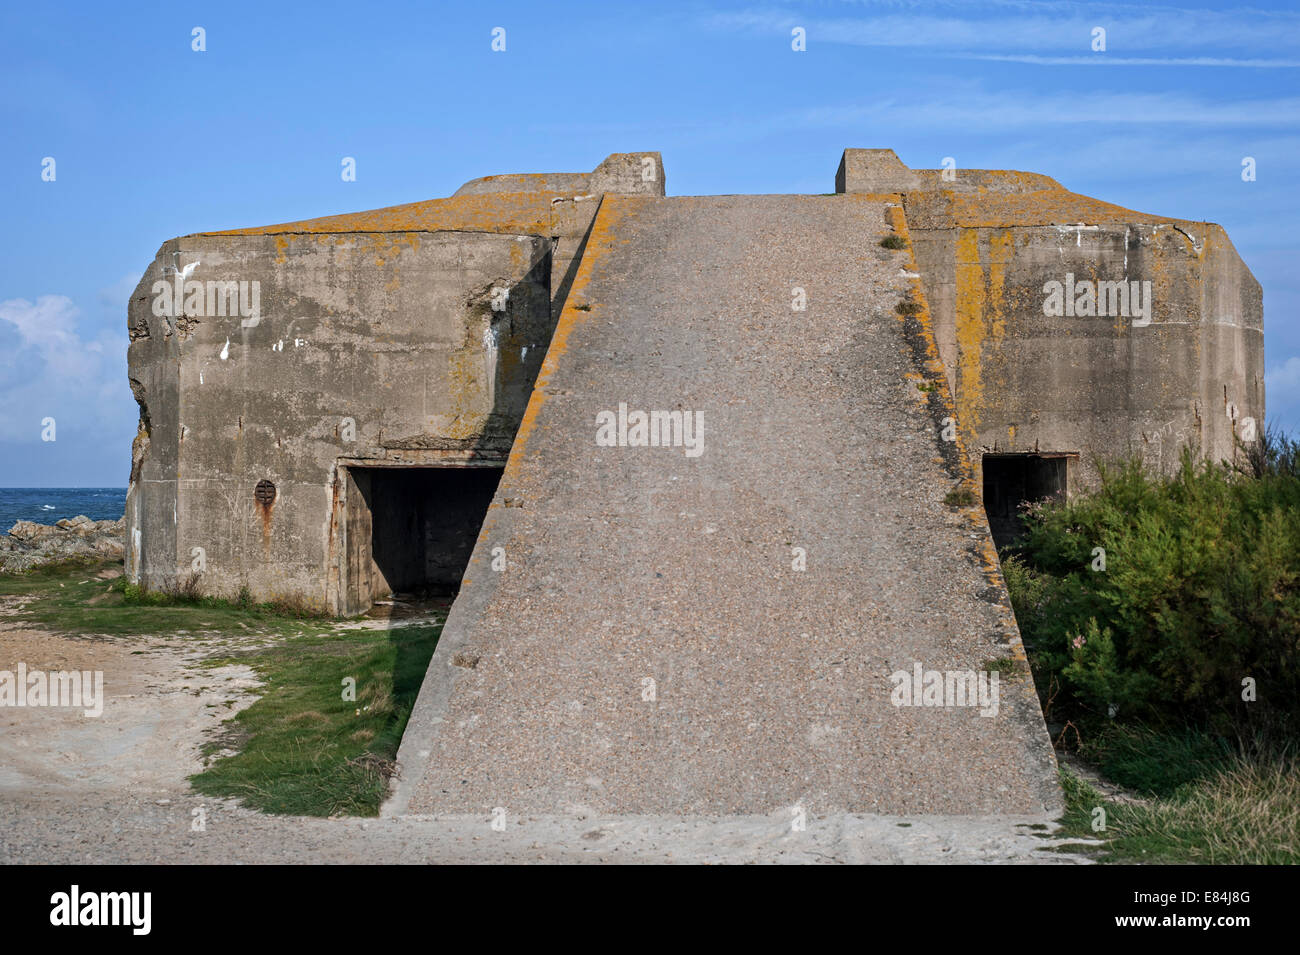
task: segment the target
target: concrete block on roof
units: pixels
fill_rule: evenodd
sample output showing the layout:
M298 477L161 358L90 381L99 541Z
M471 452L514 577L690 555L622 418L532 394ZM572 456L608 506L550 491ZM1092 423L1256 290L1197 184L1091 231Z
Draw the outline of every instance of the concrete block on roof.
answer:
M866 149L850 148L844 150L836 176L836 193L894 193L915 190L920 186L920 178L898 158L892 149Z
M621 153L611 154L591 174L590 191L600 193L665 196L665 176L662 158L658 151L651 152Z
M489 176L471 180L460 187L454 196L480 195L498 193L532 193L545 192L568 196L587 194L665 195L665 179L662 158L658 151L611 154L590 173L509 174Z
M558 194L576 194L588 191L589 173L548 173L544 174L511 174L482 177L468 181L455 192L454 196L478 195L496 193L552 192Z

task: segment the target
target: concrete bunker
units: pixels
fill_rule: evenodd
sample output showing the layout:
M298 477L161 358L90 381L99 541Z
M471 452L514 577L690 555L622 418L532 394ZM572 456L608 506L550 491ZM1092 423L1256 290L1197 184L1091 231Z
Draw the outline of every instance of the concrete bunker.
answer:
M447 584L429 569L427 535L405 555L422 574L411 581L393 549L385 502L425 499L379 468L501 467L537 388L570 401L575 391L549 391L542 370L557 322L572 297L583 322L625 319L596 307L583 283L596 274L586 245L609 246L595 225L599 210L635 213L629 220L699 200L666 196L662 158L644 151L611 155L590 173L493 175L464 184L452 197L303 221L191 235L164 242L132 295L128 313L128 379L141 411L127 500L126 565L132 583L161 590L190 575L201 553L203 592L232 598L246 588L258 601L290 597L335 614L365 612L375 596ZM845 151L836 178L837 204L852 207L889 194L888 214L906 248L873 252L897 260L927 303L936 361L947 379L952 421L973 456L986 452L988 516L999 545L1020 533L1020 504L1060 490L1062 466L1068 491L1096 484L1094 457L1137 454L1159 470L1172 471L1185 447L1206 460L1233 460L1244 428L1254 429L1265 412L1261 290L1220 226L1145 214L1071 192L1045 175L1002 170L910 169L889 149ZM1087 275L1089 282L1150 282L1141 314L1061 315L1047 305L1045 288ZM634 349L586 358L592 370L612 359L630 375L660 353L657 311L647 314ZM1077 450L1083 457L1049 464L1039 448ZM378 473L380 511L364 506ZM739 224L775 199L757 196ZM421 503L400 519L421 524Z
M1025 505L1047 499L1064 497L1069 491L1072 466L1079 456L1075 453L1034 453L985 453L982 458L984 507L994 541L998 549L1013 543L1024 533L1023 509Z
M455 596L502 472L503 462L441 465L442 466L351 464L341 466L339 504L342 545L339 552L342 589L347 613L364 612L377 600L393 595L418 599Z

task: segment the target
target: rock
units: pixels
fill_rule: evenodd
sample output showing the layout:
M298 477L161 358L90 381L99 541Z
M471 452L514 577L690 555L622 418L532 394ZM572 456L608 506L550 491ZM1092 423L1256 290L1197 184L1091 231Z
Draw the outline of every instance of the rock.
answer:
M121 558L124 554L124 519L94 521L83 514L73 518L61 520L51 526L23 520L17 521L10 529L7 536L0 537L0 572L20 572L71 557L84 556L105 559Z
M36 538L44 531L53 530L49 526L38 524L32 521L20 520L15 523L8 532L10 537L20 540L31 540Z

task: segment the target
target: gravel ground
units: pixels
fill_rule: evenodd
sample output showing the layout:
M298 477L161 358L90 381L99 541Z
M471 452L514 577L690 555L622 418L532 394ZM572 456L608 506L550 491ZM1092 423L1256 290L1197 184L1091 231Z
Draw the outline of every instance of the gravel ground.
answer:
M1070 863L1084 860L1047 850L1056 843L1030 827L1047 823L1039 817L922 817L838 816L808 819L806 831L792 832L789 816L710 818L624 817L506 817L504 831L493 830L491 817L406 817L374 820L271 817L224 803L182 794L161 799L122 791L111 799L32 794L0 800L0 863L124 864L339 863L351 864L524 863ZM201 817L204 831L192 831Z

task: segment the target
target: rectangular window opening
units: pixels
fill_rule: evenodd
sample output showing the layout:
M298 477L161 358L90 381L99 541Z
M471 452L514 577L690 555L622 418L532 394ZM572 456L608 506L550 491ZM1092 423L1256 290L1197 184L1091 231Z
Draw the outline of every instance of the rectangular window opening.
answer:
M989 452L982 457L984 506L995 544L999 549L1017 542L1024 533L1023 510L1025 505L1046 499L1062 497L1068 493L1070 467L1077 454L1063 453L1003 454Z
M365 612L377 602L416 606L432 601L443 602L455 597L503 470L501 466L350 466L345 467L343 519L345 551L341 556L345 613Z

